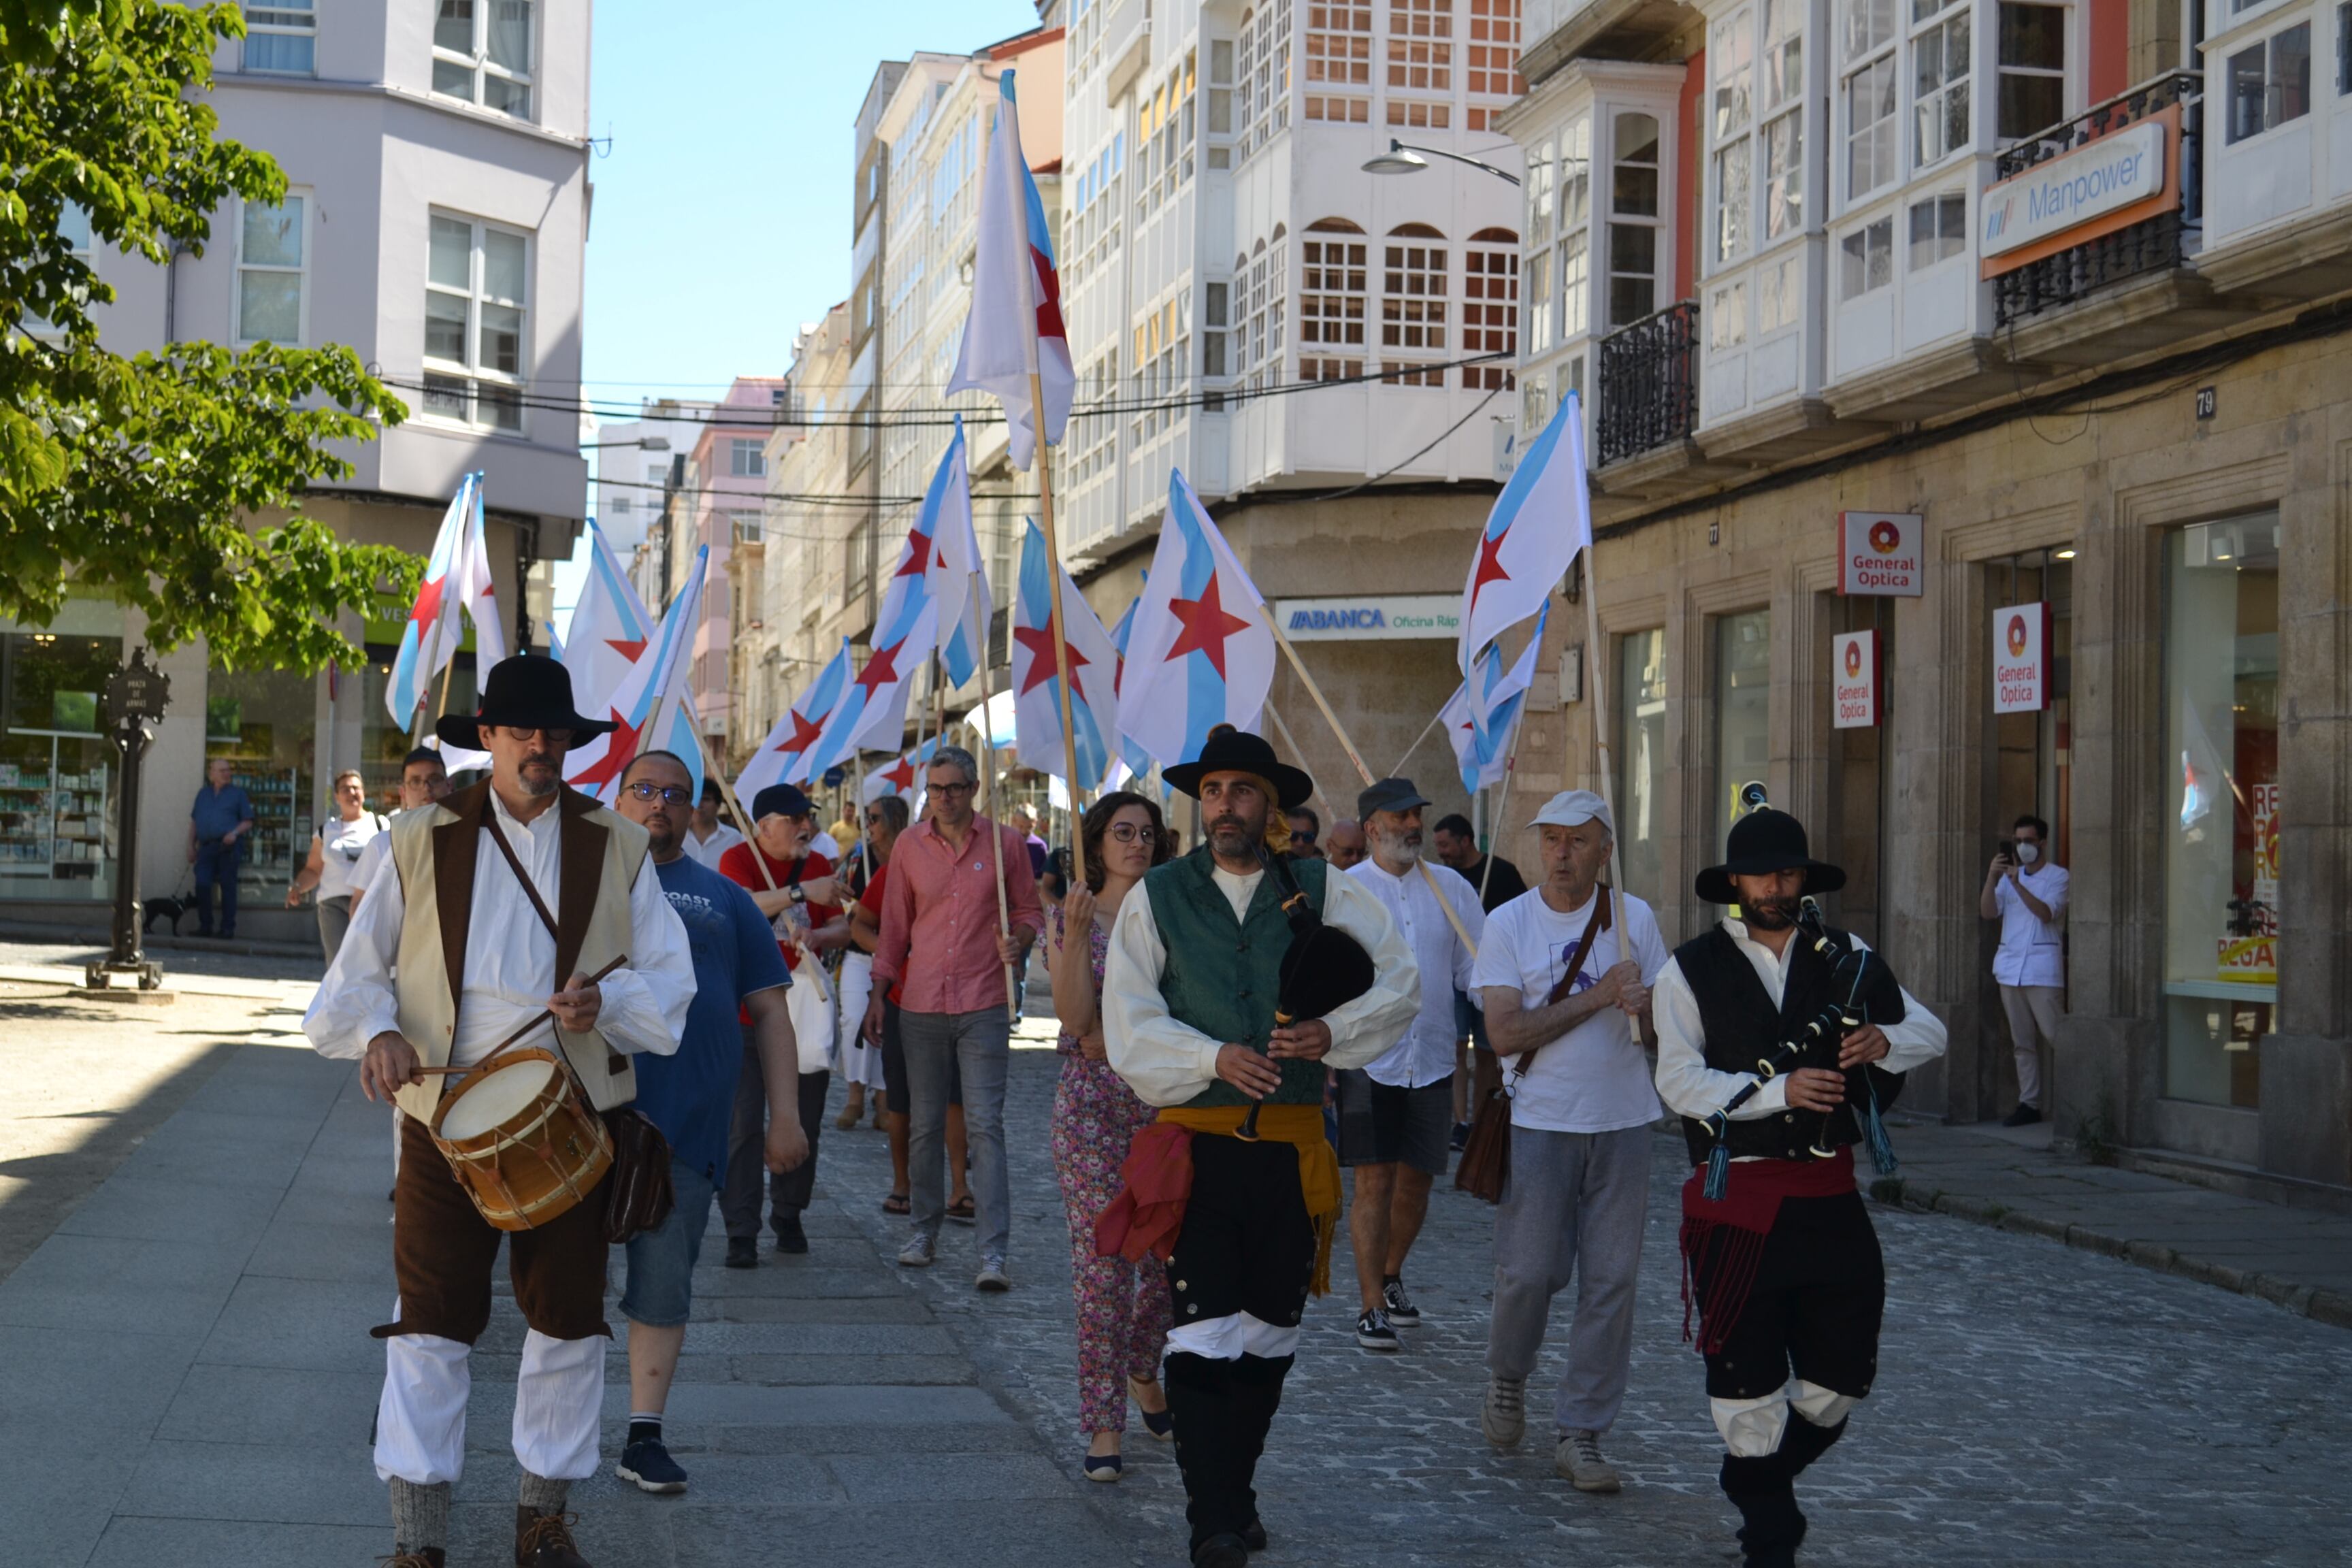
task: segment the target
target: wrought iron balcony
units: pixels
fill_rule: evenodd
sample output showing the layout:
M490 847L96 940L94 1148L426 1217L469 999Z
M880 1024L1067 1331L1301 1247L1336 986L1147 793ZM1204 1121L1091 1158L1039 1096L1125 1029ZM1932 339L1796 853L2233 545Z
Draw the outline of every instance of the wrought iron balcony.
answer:
M2022 140L1998 154L1995 181L2005 180L2179 105L2180 130L2177 173L2181 185L2179 205L1998 276L1994 280L1997 322L2004 326L2084 299L2122 280L2148 272L2175 268L2195 251L2201 230L2201 73L2182 70L2158 77L2063 123Z
M1598 401L1596 417L1597 466L1605 467L1689 436L1696 423L1698 403L1698 303L1694 300L1674 304L1600 340L1598 351Z

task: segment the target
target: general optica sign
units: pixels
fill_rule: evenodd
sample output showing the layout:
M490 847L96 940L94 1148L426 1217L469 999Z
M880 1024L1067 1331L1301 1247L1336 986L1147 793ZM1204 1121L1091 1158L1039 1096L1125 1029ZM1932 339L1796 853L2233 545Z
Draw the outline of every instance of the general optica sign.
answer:
M1839 513L1839 592L1845 595L1921 596L1924 593L1924 521L1921 515L1847 511Z
M2179 181L2171 174L2180 112L2176 106L1987 187L1979 199L1979 236L1981 278L1992 278L2179 205Z
M1832 647L1832 726L1837 729L1876 727L1881 722L1882 712L1878 633L1873 629L1834 636Z
M1995 609L1992 619L1994 708L1996 713L2038 712L2051 705L2050 645L2051 608L2046 601Z

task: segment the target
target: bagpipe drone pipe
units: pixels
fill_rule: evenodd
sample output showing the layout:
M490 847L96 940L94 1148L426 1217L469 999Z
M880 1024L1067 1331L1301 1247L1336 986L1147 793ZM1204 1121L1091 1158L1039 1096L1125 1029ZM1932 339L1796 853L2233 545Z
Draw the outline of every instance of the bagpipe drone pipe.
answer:
M1277 1027L1323 1016L1369 992L1376 973L1370 955L1354 937L1323 921L1308 895L1300 888L1285 857L1271 854L1261 846L1257 855L1275 884L1292 938L1280 963L1276 1020ZM1260 1104L1254 1102L1235 1135L1245 1141L1256 1141Z
M1878 1174L1893 1174L1898 1165L1881 1114L1900 1094L1903 1079L1870 1064L1853 1069L1841 1068L1838 1058L1845 1035L1866 1025L1900 1023L1906 1013L1902 989L1891 968L1877 952L1827 927L1816 900L1808 896L1800 900L1799 934L1832 968L1831 998L1790 1037L1780 1042L1756 1062L1756 1078L1703 1123L1715 1138L1703 1190L1709 1201L1721 1201L1728 1188L1730 1115L1760 1091L1762 1085L1783 1073L1809 1068L1842 1072L1847 1084L1845 1102L1823 1114L1810 1152L1817 1159L1835 1158L1840 1146L1831 1142L1832 1121L1841 1110L1851 1110Z

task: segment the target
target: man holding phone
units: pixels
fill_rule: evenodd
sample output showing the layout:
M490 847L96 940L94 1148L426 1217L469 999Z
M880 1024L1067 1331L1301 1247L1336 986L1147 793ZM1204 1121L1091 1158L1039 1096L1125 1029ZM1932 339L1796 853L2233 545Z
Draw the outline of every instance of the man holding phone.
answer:
M2068 900L2069 874L2048 858L2048 826L2042 818L2027 813L2015 819L2011 841L2002 843L1990 865L1979 904L1981 919L2000 921L2000 934L1993 967L2012 1039L2019 1088L2019 1103L2002 1124L2013 1128L2036 1124L2042 1120L2040 1041L2053 1043L2065 985L2062 924Z

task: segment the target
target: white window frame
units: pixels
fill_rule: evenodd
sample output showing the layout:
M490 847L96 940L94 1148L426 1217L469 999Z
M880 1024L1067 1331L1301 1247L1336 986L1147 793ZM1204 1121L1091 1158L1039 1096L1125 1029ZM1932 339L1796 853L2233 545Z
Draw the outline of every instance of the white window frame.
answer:
M763 440L754 437L729 437L730 477L766 477L767 468Z
M1444 237L1391 234L1378 241L1381 279L1378 353L1381 371L1412 372L1425 355L1442 359L1447 355L1451 292L1450 260L1454 244ZM1387 385L1444 387L1446 379L1443 372L1423 372L1384 380Z
M1742 260L1755 248L1756 180L1756 22L1754 7L1744 5L1712 24L1707 45L1709 85L1706 115L1710 152L1706 169L1708 193L1706 252L1710 273Z
M2063 57L2058 68L2011 64L2000 59L2000 46L2002 0L1991 0L1993 20L1990 47L1994 84L1990 101L1989 128L1996 142L2005 145L2063 123L2077 111L2083 101L2076 84L2079 62L2083 60L2085 42L2079 33L2084 23L2084 7L2060 0L2020 0L2022 4L2060 11ZM2014 136L2004 136L2000 129L2001 86L2010 77L2053 79L2061 83L2057 118Z
M1592 161L1593 113L1579 113L1560 132L1555 223L1559 239L1559 259L1550 283L1557 304L1558 341L1562 343L1592 332Z
M232 307L234 341L240 347L266 341L289 347L306 346L310 341L310 267L315 229L316 201L310 186L289 186L285 199L303 203L299 230L300 263L294 267L249 261L245 253L247 233L246 219L249 208L272 205L240 201L236 225L236 258ZM298 335L289 342L248 333L245 323L244 282L247 273L292 274L299 279ZM273 205L282 209L284 201Z
M1895 22L1896 0L1842 0L1836 110L1841 133L1838 145L1840 179L1847 205L1855 205L1900 178L1902 119L1905 104L1897 46L1905 30ZM1887 89L1885 112L1858 126L1854 121L1856 93L1867 83L1874 83L1883 72ZM1865 134L1872 139L1869 160L1874 179L1866 185L1857 183L1856 153ZM1884 23L1884 31L1872 37L1865 19Z
M531 69L517 71L490 60L488 54L491 7L503 0L435 0L434 30L437 35L440 9L450 5L471 4L472 44L469 51L460 52L434 41L430 57L436 69L434 94L526 121L535 121L541 102L537 67L541 56L540 30L543 14L543 0L519 0L531 6L529 26ZM519 85L527 95L528 108L520 114L487 102L486 83L492 79ZM457 66L469 71L469 91L460 95L438 85L438 66Z
M1758 0L1757 114L1759 128L1756 158L1757 197L1756 242L1760 249L1803 230L1805 224L1805 39L1806 0ZM1777 143L1790 148L1784 198L1776 200L1772 153ZM1775 28L1775 18L1786 25Z
M247 34L241 49L240 68L247 73L316 77L316 0L248 0L241 6ZM294 38L310 46L310 63L301 69L254 64L254 40L268 37Z
M1976 0L1900 0L1908 7L1903 79L1910 83L1909 146L1904 167L1915 174L1930 169L1973 145L1973 118L1980 95L1973 92L1976 59ZM1945 71L1931 89L1922 91L1924 57L1932 49ZM1955 98L1964 105L1957 138L1949 122Z
M1852 227L1840 237L1836 261L1839 270L1838 300L1842 306L1893 286L1898 269L1895 264L1895 214L1885 211ZM1870 256L1873 237L1883 230L1878 247L1885 258L1885 272L1875 283L1870 280ZM1847 262L1856 262L1861 268L1859 286L1849 291L1847 285Z
M1969 255L1969 227L1967 193L1962 190L1944 189L1916 193L1906 201L1901 242L1905 256L1904 271L1916 275ZM1931 252L1924 261L1920 257L1920 216L1923 210L1931 212L1930 231L1925 241Z
M2310 116L2316 106L2310 82L2315 45L2323 35L2310 12L2291 16L2281 15L2278 25L2263 33L2233 41L2222 47L2209 47L2209 58L2218 57L2220 80L2210 96L2218 96L2224 119L2225 146L2236 147ZM2275 89L2273 47L2278 39L2299 28L2305 33L2305 80L2303 105L2294 114L2273 117L2281 96ZM2259 50L2263 59L2264 104L2262 124L2242 132L2237 111L2235 68L2238 59Z
M422 362L427 388L419 411L426 416L473 427L526 434L529 422L521 399L528 391L530 367L533 362L531 284L535 272L535 236L528 229L434 207L428 214L426 293L456 297L455 289L432 281L429 264L432 219L467 225L471 229L464 363L425 356ZM517 372L508 373L481 364L480 340L484 305L517 310L520 315ZM522 242L524 290L520 301L493 297L487 293L487 237L495 232ZM512 392L513 424L484 416L483 386ZM433 407L435 399L460 395L464 406L458 411ZM436 378L459 384L463 390L432 384ZM494 397L488 406L501 406Z
M1672 235L1668 227L1674 200L1669 181L1675 171L1666 141L1674 120L1650 105L1618 102L1608 106L1611 174L1605 212L1596 218L1593 227L1599 246L1599 283L1594 300L1600 318L1592 331L1598 336L1616 331L1662 310L1661 298L1671 292ZM1615 204L1616 173L1620 165L1651 169L1655 180L1654 213L1620 212ZM1647 228L1652 232L1650 269L1646 274L1618 270L1613 236L1618 228ZM1652 164L1629 163L1618 141L1622 121L1633 115L1651 120L1654 128L1654 161ZM1651 284L1650 310L1625 321L1616 321L1613 310L1613 282L1620 277L1646 277Z

